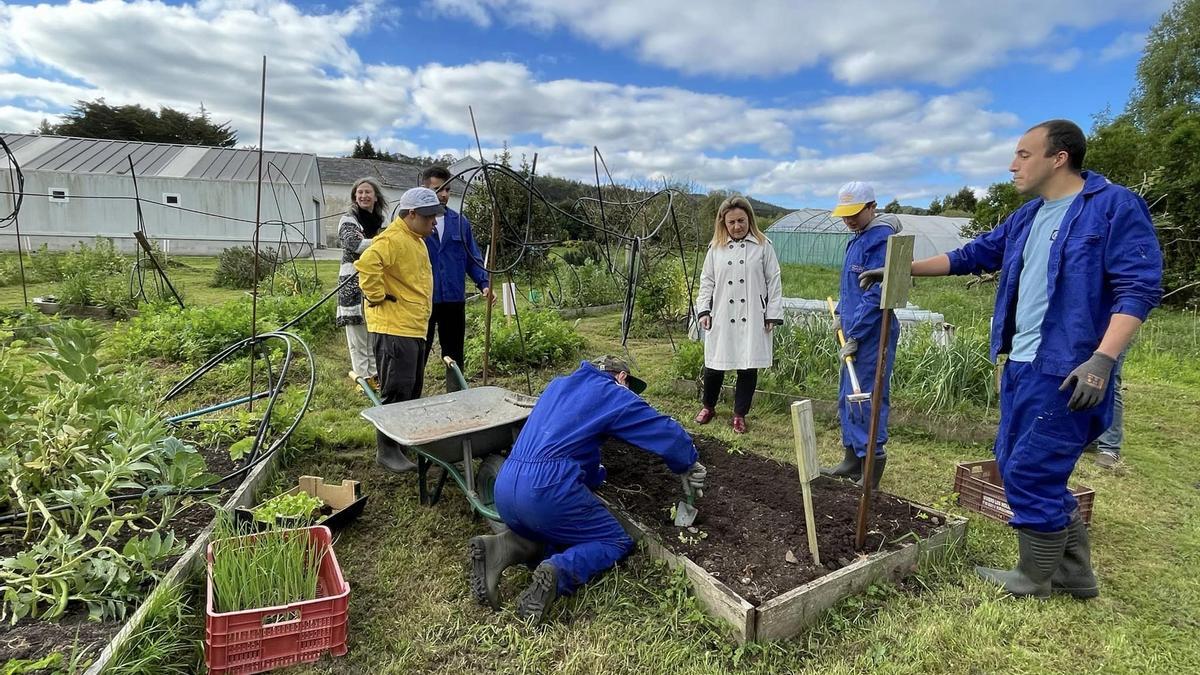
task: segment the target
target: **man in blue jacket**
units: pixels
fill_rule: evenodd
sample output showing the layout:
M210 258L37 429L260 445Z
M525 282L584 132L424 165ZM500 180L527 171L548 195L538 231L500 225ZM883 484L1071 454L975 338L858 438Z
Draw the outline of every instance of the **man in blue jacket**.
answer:
M870 184L853 180L839 189L839 202L832 212L832 216L839 217L854 235L847 243L834 328L835 337L839 327L843 332L846 344L839 350L839 363L848 356L855 360L856 374L862 387L867 390L874 386L878 352L882 329L879 285L860 288L858 277L863 271L884 266L888 237L902 229L899 219L890 214L877 214L874 189ZM853 392L847 368L842 368L838 399L844 457L841 463L823 472L830 475L861 481L862 463L869 445L869 417L853 409L846 397ZM890 405L890 382L900 329L898 321L893 314L881 396L881 409L877 430L872 486L878 489L887 461L885 446L888 440L887 428Z
M1132 192L1082 168L1087 140L1078 126L1067 120L1053 120L1034 126L1020 139L1010 168L1018 191L1035 197L996 228L957 250L912 263L913 276L933 276L1001 270L991 334L992 357L1007 353L1001 388L1001 416L995 451L1019 544L1019 561L1012 571L976 567L978 575L1002 585L1011 595L1048 597L1051 591L1089 599L1100 592L1091 566L1088 535L1066 483L1085 447L1103 433L1111 422L1113 398L1112 373L1117 360L1161 296L1162 257L1145 201ZM864 285L882 279L882 269L863 273Z
M434 282L433 304L427 331L425 359L431 353L436 329L442 355L452 357L464 371L465 311L465 279L468 274L488 301L494 301L488 274L473 235L470 222L466 217L447 207L444 216L438 218L434 231L425 240L433 270ZM448 203L450 194L449 183L452 176L444 166L432 166L422 171L420 178L422 185L434 190L444 208Z
M690 437L678 422L656 411L639 395L646 383L631 375L627 363L614 357L605 357L584 363L571 375L554 379L539 398L498 476L494 488L496 508L509 530L501 534L473 537L467 545L472 566L471 587L478 600L498 609L498 586L503 569L518 563L537 564L530 584L517 598L517 615L539 623L556 597L568 595L622 559L633 548L633 541L593 492L606 478L599 447L610 436L660 456L672 472L681 475L684 489L699 494L707 474Z

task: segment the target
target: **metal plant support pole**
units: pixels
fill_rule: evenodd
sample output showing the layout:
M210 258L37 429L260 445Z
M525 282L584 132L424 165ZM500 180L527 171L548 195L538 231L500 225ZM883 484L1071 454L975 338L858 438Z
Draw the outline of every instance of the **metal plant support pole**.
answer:
M494 301L485 297L486 306L485 311L485 342L482 363L482 371L483 385L488 386L488 369L491 340L491 327ZM498 202L493 202L492 216L491 239L487 252L487 260L485 266L488 270L494 269L498 254L499 232L498 209ZM494 297L495 289L489 272L489 285Z
M265 119L266 54L262 58L262 68L260 96L260 133L258 149L257 176L256 211L254 238L254 247L251 338L257 336L257 308L259 273L259 242L261 223L261 215L264 131ZM255 358L257 345L250 344L249 396L253 397L255 388ZM248 409L253 411L253 398L248 403Z

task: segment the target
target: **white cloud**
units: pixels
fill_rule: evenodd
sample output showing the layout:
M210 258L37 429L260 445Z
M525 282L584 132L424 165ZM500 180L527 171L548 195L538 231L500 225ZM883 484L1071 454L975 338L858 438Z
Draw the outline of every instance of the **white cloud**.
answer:
M676 88L648 88L569 79L537 81L523 64L487 62L455 67L431 65L416 71L412 99L430 127L453 133L471 134L468 106L476 103L474 114L481 134L494 142L520 134L538 133L550 143L598 145L618 149L635 148L650 152L668 148L690 151L706 148L721 150L742 145L755 145L772 154L788 151L793 136L787 123L790 113L780 109L758 108L741 99L726 96L702 94Z
M410 73L406 68L364 65L346 38L370 25L371 4L358 5L339 12L307 15L281 0L205 0L193 5L174 6L151 0L101 0L91 3L74 1L66 5L8 6L0 16L0 31L12 38L8 53L18 61L47 66L88 85L85 90L114 104L137 103L153 108L163 105L192 112L202 103L223 121L230 118L244 143L256 143L261 55L268 56L267 143L275 147L324 151L345 149L344 133L331 137L329 132L351 124L357 129L387 129L412 106L404 94Z
M59 115L45 113L7 105L0 105L0 131L10 131L20 133L28 133L38 128L43 118L52 124L59 121Z
M560 25L602 47L633 52L642 61L692 74L713 74L721 76L778 75L825 63L837 79L852 85L898 79L951 85L982 69L1059 46L1055 38L1060 29L1085 30L1118 18L1154 18L1171 4L1168 0L1071 0L1047 3L1041 0L1014 0L988 3L953 0L901 0L885 3L868 0L853 0L837 3L804 3L793 0L760 0L753 2L722 0L606 0L463 0L425 0L425 9L469 18L482 26L497 21L543 31Z
M48 79L30 77L15 73L0 73L0 98L13 99L23 99L37 105L62 107L69 106L78 100L87 99L98 96L98 90L92 88L80 87Z
M398 14L369 3L338 11L317 9L308 14L282 0L201 0L195 4L170 5L152 0L74 2L64 5L0 6L0 31L14 38L0 45L0 58L61 77L0 73L0 129L26 131L79 98L196 110L202 101L220 123L230 119L244 145L257 143L260 54L268 54L267 147L330 154L347 153L355 136L370 135L378 148L419 156L444 154L447 142L469 143L472 132L466 106L473 105L482 140L492 148L513 140L516 155L539 153L539 172L591 181L594 175L592 145L599 146L618 180L690 179L704 185L825 203L841 183L853 179L872 180L882 193L923 190L924 175L958 173L980 181L1003 174L1011 153L1016 115L992 109L987 92L972 90L930 96L897 86L862 95L834 95L797 109L758 104L748 99L671 87L650 87L570 78L546 79L522 63L493 61L458 64L396 65L364 62L353 47L383 16L392 21ZM714 14L708 5L675 14L652 2L641 8L618 0L597 10L599 24L620 19L635 29L646 14L663 19L664 35L654 38L653 50L691 49L691 37L667 18L705 32L713 22L741 26L741 16ZM501 10L540 31L564 24L573 3L540 6L533 2L455 0L439 7L478 22L496 21ZM781 17L762 21L766 36L710 42L706 48L733 62L755 43L772 40L776 24L794 13L790 2L775 6ZM792 51L810 49L815 60L831 59L831 67L870 70L874 65L834 59L828 51L839 30L810 44L793 34L776 54L793 64ZM866 43L907 50L903 41L872 39Z
M1124 32L1119 35L1110 43L1100 50L1099 57L1102 62L1106 62L1123 58L1132 55L1141 53L1146 44L1146 34L1138 32Z
M1071 71L1079 63L1083 56L1083 51L1077 47L1068 49L1045 52L1031 56L1027 59L1032 64L1043 66L1053 72L1060 73Z

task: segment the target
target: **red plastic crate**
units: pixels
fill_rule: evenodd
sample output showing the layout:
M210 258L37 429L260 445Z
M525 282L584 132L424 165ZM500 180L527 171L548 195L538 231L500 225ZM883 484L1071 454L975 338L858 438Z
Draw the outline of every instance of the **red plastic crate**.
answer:
M995 459L957 463L954 485L954 491L959 494L958 503L962 507L1003 523L1008 523L1013 514L1006 500L1002 481ZM1077 500L1081 518L1086 526L1091 524L1095 495L1095 490L1082 486L1068 488Z
M317 599L280 606L224 613L215 612L212 573L214 546L243 539L253 539L256 535L210 542L207 551L207 587L205 661L211 674L242 674L259 673L290 665L318 660L327 650L336 657L346 654L347 624L350 587L344 579L332 547L332 534L326 526L289 530L296 533L305 533L326 547L319 569Z

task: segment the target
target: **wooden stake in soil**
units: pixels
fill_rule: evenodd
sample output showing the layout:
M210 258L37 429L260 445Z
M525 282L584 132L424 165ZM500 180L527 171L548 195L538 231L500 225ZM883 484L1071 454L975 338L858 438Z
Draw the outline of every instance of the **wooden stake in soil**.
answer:
M881 333L871 400L871 414L868 432L868 444L862 472L862 495L860 500L856 531L855 548L861 551L864 547L872 494L876 437L881 410L887 353L894 308L906 306L911 284L911 268L915 236L911 235L892 235L888 239L880 304L882 310Z
M821 566L818 548L810 482L819 474L816 452L815 430L811 400L792 402L791 408L797 464L803 499L808 546L812 556L814 565Z

